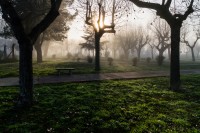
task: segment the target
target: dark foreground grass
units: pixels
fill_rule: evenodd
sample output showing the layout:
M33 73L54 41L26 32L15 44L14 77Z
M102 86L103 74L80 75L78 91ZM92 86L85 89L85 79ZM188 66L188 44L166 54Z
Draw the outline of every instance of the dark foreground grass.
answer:
M168 78L153 78L134 80L106 81L99 82L81 83L59 84L55 84L35 86L35 99L37 102L29 109L18 111L10 111L13 105L13 101L18 93L17 87L8 87L0 88L0 132L35 132L39 133L48 132L59 132L82 133L86 132L103 133L122 133L131 132L135 133L146 132L167 132L165 133L174 132L200 133L200 83L199 81L200 75L191 75L182 77L184 91L178 92L174 92L167 89L168 83Z

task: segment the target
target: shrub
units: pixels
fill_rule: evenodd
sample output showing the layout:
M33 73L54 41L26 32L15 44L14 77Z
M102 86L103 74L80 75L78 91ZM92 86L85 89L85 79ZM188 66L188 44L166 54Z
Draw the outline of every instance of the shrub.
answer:
M135 56L132 60L133 66L137 66L138 60L137 56L136 58Z
M147 63L150 63L151 59L150 57L147 57L146 60Z
M108 59L107 59L110 66L114 65L113 64L113 58L112 57L108 57Z
M164 56L160 56L160 55L156 57L156 60L159 66L161 66L163 64L165 57Z
M88 63L92 63L93 62L93 58L91 56L87 56L87 61Z

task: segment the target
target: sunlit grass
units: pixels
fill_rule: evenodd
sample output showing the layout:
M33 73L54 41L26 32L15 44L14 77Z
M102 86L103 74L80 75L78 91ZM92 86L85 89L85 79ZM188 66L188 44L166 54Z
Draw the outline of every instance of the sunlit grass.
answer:
M9 112L13 105L13 99L15 99L18 92L17 87L8 87L0 88L0 131L7 132L68 132L72 133L77 132L99 132L103 133L108 132L142 132L184 132L188 133L200 131L200 90L199 75L190 75L182 77L182 82L184 91L179 92L175 92L168 90L168 78L154 78L135 80L108 81L84 83L78 83L56 84L35 86L34 97L37 102L30 109L17 112Z
M86 60L82 60L79 62L70 60L72 61L61 59L57 59L59 60L44 61L44 62L39 64L35 62L33 62L33 72L34 76L40 76L53 75L57 74L55 68L58 67L72 67L76 70L72 72L75 74L80 74L95 73L94 68L94 63L89 63L88 64ZM168 71L169 69L169 62L166 61L162 66L158 66L156 62L154 61L149 62L151 63L147 63L146 60L142 60L136 65L138 66L133 66L131 61L125 61L115 60L113 61L113 65L108 65L108 61L106 59L102 59L101 62L101 71L102 73L121 72L128 72L147 71L160 71L158 70ZM15 63L10 63L0 64L0 77L7 77L18 76L19 72L19 63L17 62ZM200 62L194 62L196 63L190 62L181 62L181 69L199 69L200 63Z

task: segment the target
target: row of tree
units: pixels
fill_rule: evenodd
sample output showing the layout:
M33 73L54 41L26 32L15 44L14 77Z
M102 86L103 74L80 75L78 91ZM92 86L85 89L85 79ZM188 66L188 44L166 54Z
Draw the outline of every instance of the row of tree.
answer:
M146 46L149 45L152 57L153 60L154 56L154 49L156 49L158 53L157 59L159 60L159 65L162 65L164 58L164 52L168 51L168 59L170 59L170 43L171 45L170 39L171 35L170 34L170 28L166 22L161 19L157 18L151 25L148 25L149 29L143 26L136 27L138 26L129 26L128 25L129 29L124 29L124 32L121 32L117 34L114 38L115 42L111 42L115 44L110 44L107 40L107 45L104 45L106 41L101 42L101 50L105 50L105 55L108 51L108 48L112 49L110 45L114 45L115 49L119 51L122 58L126 59L135 57L135 53L137 53L137 57L140 61L142 49ZM195 61L194 50L195 47L198 43L198 41L200 37L199 30L199 26L196 31L193 31L193 33L188 31L186 33L186 29L189 29L189 26L184 26L181 33L181 42L191 49L192 59L194 61ZM85 34L83 37L85 40L85 42L80 44L82 49L87 49L88 51L92 51L94 57L95 51L95 42L94 33L92 29L88 27L86 27ZM196 35L192 38L187 38L192 34ZM148 30L145 31L145 29L148 29ZM105 57L107 57L106 54Z

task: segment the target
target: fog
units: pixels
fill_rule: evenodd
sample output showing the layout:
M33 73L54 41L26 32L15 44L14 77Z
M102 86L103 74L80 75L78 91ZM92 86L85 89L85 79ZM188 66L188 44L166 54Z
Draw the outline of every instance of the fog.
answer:
M151 27L153 23L160 18L155 16L155 12L145 9L141 9L136 8L137 11L122 18L124 20L120 22L119 27L116 23L116 34L104 34L101 40L102 42L107 41L107 44L101 44L101 57L110 57L118 59L122 58L131 59L138 56L137 52L135 48L126 48L127 51L123 50L126 44L122 45L122 43L126 43L122 39L120 43L120 36L124 35L123 38L129 39L127 34L130 32L134 32L135 29L140 28L145 30L143 34L147 34L151 39L151 44L156 43L156 39ZM45 60L53 57L60 58L68 58L68 56L74 56L77 58L84 58L88 56L94 56L94 50L83 48L82 49L80 44L86 41L82 38L86 33L85 28L90 26L85 25L84 19L80 16L82 15L77 15L75 19L69 25L70 30L66 34L67 38L63 40L59 41L51 40L44 40L42 46L42 54ZM152 58L158 56L159 52L155 47L152 49L148 42L142 49L140 54L141 58L146 58L150 57ZM0 51L4 51L4 45L6 45L6 49L8 54L10 52L10 48L13 43L17 44L17 40L13 38L9 39L0 38ZM191 51L189 47L182 43L180 45L180 56L182 60L186 59L187 60L191 60ZM191 44L196 40L195 36L196 34L194 30L195 26L188 26L189 31L187 39ZM198 41L196 45L194 50L195 56L198 61L200 54L199 56L200 50L200 41ZM168 50L164 50L163 56L167 59L169 59ZM18 56L19 47L16 45L15 49L16 51L16 56ZM33 47L33 57L36 58L36 52ZM134 36L131 37L134 38Z

